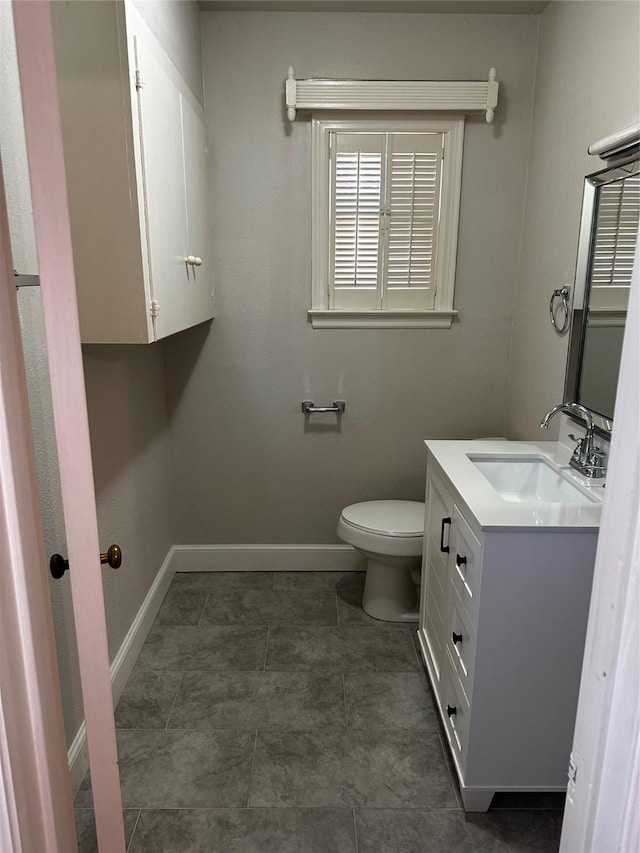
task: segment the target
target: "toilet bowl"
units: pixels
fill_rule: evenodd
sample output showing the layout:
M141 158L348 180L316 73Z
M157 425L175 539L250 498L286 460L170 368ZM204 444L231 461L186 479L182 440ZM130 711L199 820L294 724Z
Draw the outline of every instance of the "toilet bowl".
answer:
M337 528L337 534L345 542L351 545L368 560L365 586L363 596L363 608L370 616L385 621L418 621L420 574L424 528L425 505L421 502L394 500L380 500L353 504L343 509Z

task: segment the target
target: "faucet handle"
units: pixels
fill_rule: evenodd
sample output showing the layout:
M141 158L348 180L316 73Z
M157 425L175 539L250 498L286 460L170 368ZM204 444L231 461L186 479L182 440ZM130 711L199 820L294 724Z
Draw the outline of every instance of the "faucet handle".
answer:
M597 479L605 477L607 468L606 461L606 454L596 447L588 456L586 464L583 469L583 473L590 478Z

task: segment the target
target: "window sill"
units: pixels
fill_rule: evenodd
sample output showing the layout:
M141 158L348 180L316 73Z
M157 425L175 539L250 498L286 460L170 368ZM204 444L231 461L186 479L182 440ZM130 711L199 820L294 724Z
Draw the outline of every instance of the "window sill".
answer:
M357 311L312 309L307 312L314 328L450 328L454 317L458 315L456 310L407 311Z

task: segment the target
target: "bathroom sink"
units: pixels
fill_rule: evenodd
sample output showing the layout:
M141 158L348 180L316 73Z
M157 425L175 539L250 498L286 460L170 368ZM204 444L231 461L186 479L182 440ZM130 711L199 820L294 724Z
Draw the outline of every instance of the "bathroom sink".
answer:
M589 504L598 501L567 478L542 457L534 456L495 456L468 454L470 460L505 501L514 502L531 502Z

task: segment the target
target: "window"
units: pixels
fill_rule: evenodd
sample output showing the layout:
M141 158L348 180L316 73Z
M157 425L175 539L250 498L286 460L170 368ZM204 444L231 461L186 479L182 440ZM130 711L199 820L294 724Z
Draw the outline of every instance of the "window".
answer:
M464 119L445 120L313 118L313 300L310 314L314 326L449 327L454 315L453 302Z

